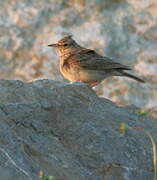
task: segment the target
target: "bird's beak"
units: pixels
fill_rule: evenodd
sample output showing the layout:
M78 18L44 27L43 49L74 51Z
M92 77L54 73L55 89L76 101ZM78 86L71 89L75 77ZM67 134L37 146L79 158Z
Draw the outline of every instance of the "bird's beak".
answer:
M50 44L47 46L52 47L56 47L58 45L56 44Z

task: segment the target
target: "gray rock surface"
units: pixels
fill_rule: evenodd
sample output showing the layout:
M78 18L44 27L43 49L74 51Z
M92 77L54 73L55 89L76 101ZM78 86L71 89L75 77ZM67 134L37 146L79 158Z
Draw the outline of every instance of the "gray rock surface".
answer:
M85 85L67 84L45 79L28 83L20 81L10 80L0 80L0 158L0 179L11 180L37 180L40 169L47 175L53 175L58 180L148 180L153 179L152 152L152 147L149 139L141 130L127 130L124 136L121 136L119 132L119 126L121 122L125 123L131 127L142 128L149 131L157 142L156 132L157 132L156 120L149 117L139 116L139 109L134 106L119 107L110 101L106 99L98 97L95 92Z
M135 73L139 75L148 82L144 86L126 78L111 78L105 81L97 88L97 92L104 97L109 98L120 104L135 104L141 107L148 107L157 106L157 46L157 0L43 0L4 0L0 0L0 78L28 80L43 78L50 78L56 80L64 80L59 71L56 53L46 46L56 41L61 38L63 32L73 33L74 37L80 44L89 48L95 49L100 53L112 57L117 61L130 66L134 69Z

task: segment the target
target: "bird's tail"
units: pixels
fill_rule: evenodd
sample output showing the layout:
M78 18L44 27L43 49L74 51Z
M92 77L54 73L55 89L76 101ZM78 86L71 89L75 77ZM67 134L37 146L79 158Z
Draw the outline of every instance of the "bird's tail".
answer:
M145 81L138 77L130 74L128 73L123 71L122 74L124 76L126 76L135 80L142 83L145 83Z

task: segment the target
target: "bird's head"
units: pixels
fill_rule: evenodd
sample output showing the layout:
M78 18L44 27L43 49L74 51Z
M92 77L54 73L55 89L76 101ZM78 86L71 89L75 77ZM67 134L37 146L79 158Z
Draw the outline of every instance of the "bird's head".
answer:
M80 50L80 46L73 40L71 34L70 36L66 36L60 40L55 44L51 44L47 46L52 47L54 47L59 55L60 56L65 55L69 53L71 53L79 48Z

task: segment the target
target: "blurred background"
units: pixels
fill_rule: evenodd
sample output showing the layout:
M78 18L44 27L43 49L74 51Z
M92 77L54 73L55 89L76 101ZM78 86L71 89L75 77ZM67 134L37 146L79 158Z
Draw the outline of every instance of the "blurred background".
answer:
M68 33L72 34L74 39L80 44L89 48L94 49L100 54L114 58L116 61L132 67L135 74L144 79L148 83L142 84L127 78L115 77L109 78L104 81L96 88L97 94L103 97L108 98L120 105L134 104L139 107L153 108L157 106L157 0L4 0L0 0L0 78L11 79L17 79L27 81L46 78L61 81L65 81L59 71L59 65L58 58L54 50L46 46L55 42L62 38L64 33Z

